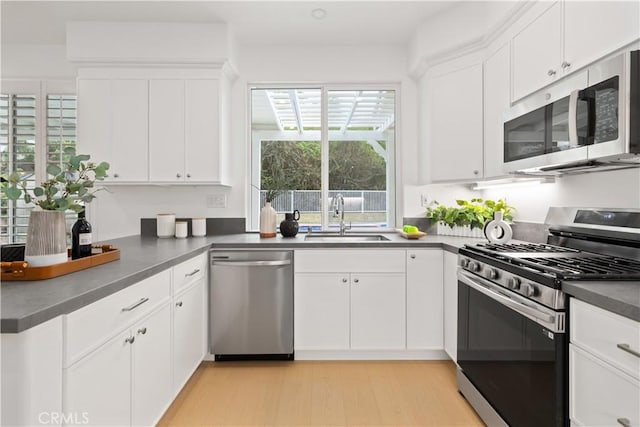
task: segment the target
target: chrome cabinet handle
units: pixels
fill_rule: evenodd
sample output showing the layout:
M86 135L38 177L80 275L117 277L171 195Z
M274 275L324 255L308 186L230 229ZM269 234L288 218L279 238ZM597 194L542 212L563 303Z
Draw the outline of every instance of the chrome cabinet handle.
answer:
M411 259L415 259L416 257L416 255L415 254L411 254L410 257Z
M150 300L148 299L150 298L141 298L139 301L126 308L122 308L121 312L126 312L131 311Z
M256 266L260 267L267 266L276 266L291 265L291 260L269 261L221 261L213 260L211 265L228 266Z
M479 170L473 170L473 174L476 175L480 174L479 173Z
M176 307L181 307L183 306L183 302L181 301L177 302L176 305L175 303Z
M347 283L348 282L347 278L342 278L342 283Z
M190 277L198 273L199 271L200 273L200 269L196 269L190 273L187 273L186 272L185 277Z
M116 178L120 177L119 176L119 175L120 174L114 173L113 177Z
M136 338L132 336L130 337L125 339L125 343L132 344L134 343L135 339Z
M137 333L140 334L145 335L147 331L147 328L145 327L138 329Z
M549 71L548 69L547 75L551 77L555 75L556 73L556 71L552 69L550 69Z
M179 173L177 173L176 176L176 178L181 178L181 174Z
M565 61L563 61L561 65L562 68L565 69L571 66L571 64L569 62Z
M625 343L619 343L621 344L617 344L617 348L618 348L622 350L635 356L640 358L640 352L639 352L635 350L631 349L630 345Z
M188 172L186 176L187 178L191 178L191 176Z
M617 422L624 427L631 427L631 423L629 419L625 418L617 418Z
M359 283L359 279L358 278L354 278L354 283L358 284Z

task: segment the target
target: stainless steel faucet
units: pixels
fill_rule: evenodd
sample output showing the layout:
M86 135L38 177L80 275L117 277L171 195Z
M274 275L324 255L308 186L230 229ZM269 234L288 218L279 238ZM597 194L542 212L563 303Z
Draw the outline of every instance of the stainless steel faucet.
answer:
M344 236L346 230L350 230L352 225L346 226L344 222L344 197L340 192L333 197L331 202L333 213L334 218L340 217L339 232L340 236Z

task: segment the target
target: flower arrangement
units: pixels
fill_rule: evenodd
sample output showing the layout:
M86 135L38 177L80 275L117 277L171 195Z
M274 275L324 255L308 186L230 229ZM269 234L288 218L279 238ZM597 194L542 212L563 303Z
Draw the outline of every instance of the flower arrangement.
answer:
M105 179L109 164L105 162L98 163L90 162L90 156L85 154L76 155L74 147L66 147L63 153L70 157L62 169L59 165L51 164L47 166L47 174L52 177L32 189L27 188L27 174L16 171L3 178L2 186L7 198L14 201L22 197L26 204L32 203L44 210L55 211L65 211L70 210L78 213L86 208L80 203L90 203L95 197L94 193L99 190L94 187L95 181Z

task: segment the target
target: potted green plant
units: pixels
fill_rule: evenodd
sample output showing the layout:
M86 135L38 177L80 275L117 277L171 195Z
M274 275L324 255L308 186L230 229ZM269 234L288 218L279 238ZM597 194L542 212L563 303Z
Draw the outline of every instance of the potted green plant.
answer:
M495 212L502 212L504 220L509 221L513 220L513 215L514 207L509 205L502 199L496 201L492 200L484 200L480 198L474 198L469 201L460 199L456 201L456 206L452 206L448 207L440 204L436 201L427 208L426 217L430 219L430 222L438 227L438 234L467 236L474 237L482 237L482 231L486 222L493 219Z
M25 260L32 266L40 266L56 264L67 261L65 211L79 212L85 209L83 204L90 203L95 197L94 193L100 189L94 187L95 181L105 179L109 164L105 162L98 163L90 162L90 156L85 154L76 155L74 147L66 147L63 153L69 158L63 167L51 164L47 166L47 174L51 177L31 190L27 186L28 175L19 171L15 171L3 177L2 184L3 190L7 198L14 201L22 198L26 204L33 204L37 207L31 210L25 252Z

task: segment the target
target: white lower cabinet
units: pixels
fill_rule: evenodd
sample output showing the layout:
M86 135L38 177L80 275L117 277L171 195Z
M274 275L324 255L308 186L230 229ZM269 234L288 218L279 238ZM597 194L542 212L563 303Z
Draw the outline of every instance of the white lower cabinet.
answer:
M640 322L615 314L571 297L570 306L569 392L571 424L575 426L603 426L608 425L635 426L640 425L640 359L638 355L640 342Z
M170 367L170 306L166 304L130 328L120 333L73 365L66 369L65 378L64 413L72 416L71 420L84 419L88 425L152 425L156 423L172 399Z
M445 251L444 254L444 342L444 350L454 362L457 361L457 340L458 294L457 271L457 254Z
M175 395L179 392L203 359L205 352L205 328L206 316L205 279L203 278L174 297L172 307L173 313L173 388Z
M407 339L407 349L414 349L418 350L427 349L443 349L443 251L439 249L416 249L407 251L406 283Z
M295 275L294 306L294 345L296 350L342 350L349 349L350 343L350 277L348 273L299 273Z
M131 424L135 426L144 426L155 425L164 411L169 405L173 397L171 385L171 338L170 329L171 323L170 306L167 304L146 319L138 323L131 331L131 336L135 338L132 348L133 352L132 369L132 397Z
M128 341L132 337L129 329L118 334L92 353L65 370L63 406L65 414L73 414L74 417L86 420L86 424L93 425L116 425L121 426L130 425L131 421L131 345Z
M351 277L351 349L405 349L405 275L397 273L381 273L375 274L353 273Z
M362 351L383 352L389 350L405 350L406 344L405 250L302 250L295 253L294 312L294 346L297 358L305 358L304 351L343 351L347 352ZM351 266L352 270L348 271L347 266Z

